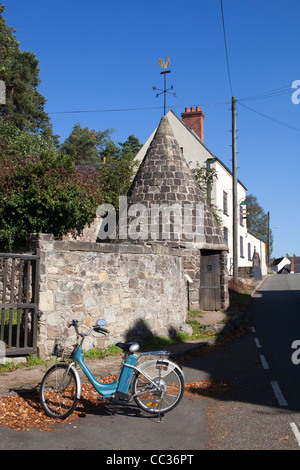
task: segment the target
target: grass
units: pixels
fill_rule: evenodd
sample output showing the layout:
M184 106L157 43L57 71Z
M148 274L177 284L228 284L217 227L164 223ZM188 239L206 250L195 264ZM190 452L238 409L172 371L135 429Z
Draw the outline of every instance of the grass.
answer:
M47 366L52 364L54 360L52 359L45 360L35 355L29 354L26 362L23 362L19 363L14 361L2 364L0 364L0 373L6 372L10 372L21 368L34 366L43 365Z
M211 331L204 329L202 325L196 320L196 318L200 318L206 313L204 310L198 309L193 309L188 311L188 324L192 325L193 332L190 338L192 340L197 340L210 341L219 337L220 333L216 331Z
M87 351L84 352L85 356L85 358L92 359L101 359L107 356L117 356L122 354L122 350L118 347L117 346L112 344L107 347L103 349L91 349Z
M144 340L140 342L140 349L143 351L147 351L151 349L157 348L161 348L169 346L173 344L179 344L183 342L187 341L191 338L190 337L187 333L183 332L178 332L175 337L171 338L163 337L150 336L148 337Z
M220 333L216 331L204 329L196 320L189 320L188 323L192 326L193 330L191 337L192 340L197 340L210 341L219 337Z

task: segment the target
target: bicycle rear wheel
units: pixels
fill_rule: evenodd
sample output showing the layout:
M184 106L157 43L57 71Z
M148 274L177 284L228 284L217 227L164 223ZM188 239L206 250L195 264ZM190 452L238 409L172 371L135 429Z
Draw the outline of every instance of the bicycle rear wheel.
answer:
M157 376L152 379L153 375L151 374L151 381L144 376L142 372L136 374L133 380L132 387L134 398L135 401L140 408L149 413L156 414L162 414L170 411L176 407L182 398L184 390L184 379L182 373L178 368L174 368L164 375L162 376L157 370ZM148 369L144 373L148 375Z
M63 419L70 415L74 410L78 402L77 393L78 387L74 371L70 368L68 364L58 364L51 367L46 373L43 378L40 389L40 398L42 407L48 416L55 418Z

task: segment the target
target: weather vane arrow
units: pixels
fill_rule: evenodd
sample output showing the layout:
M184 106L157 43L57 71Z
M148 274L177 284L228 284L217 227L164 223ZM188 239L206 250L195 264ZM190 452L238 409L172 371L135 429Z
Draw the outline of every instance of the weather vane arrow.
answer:
M172 95L176 98L176 93L172 93L168 90L173 90L173 85L167 89L166 86L166 74L172 72L169 70L167 70L170 64L170 57L168 56L166 61L165 61L161 58L157 61L160 67L164 69L161 73L161 75L164 75L164 89L162 90L154 86L151 88L155 91L157 90L161 92L156 94L156 98L162 94L164 94L164 116L166 113L166 95L167 93Z

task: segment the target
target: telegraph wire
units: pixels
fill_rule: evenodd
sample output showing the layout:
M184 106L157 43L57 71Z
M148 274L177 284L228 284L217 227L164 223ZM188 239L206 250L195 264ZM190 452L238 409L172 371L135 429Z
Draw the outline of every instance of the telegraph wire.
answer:
M229 82L231 92L231 96L233 96L233 94L231 78L230 72L228 55L227 44L225 28L224 14L223 9L223 5L222 0L220 0L221 10L222 19L223 31L224 41L226 57L227 67Z
M237 100L238 104L257 114L274 122L283 126L297 131L300 132L300 128L298 128L296 127L283 122L262 113L249 107Z
M275 89L264 92L254 95L239 99L239 101L252 100L262 99L275 97L291 93L291 87L290 85L286 85Z
M286 94L288 94L291 92L289 84L278 88L247 97L235 100L237 103L247 109L261 116L285 127L289 128L293 130L300 131L300 128L291 125L283 122L271 117L248 106L242 103L241 101L262 99L267 98L272 98ZM62 111L48 112L49 115L68 114L96 113L120 112L137 111L150 110L154 110L163 109L162 105L155 107L127 108L120 108L88 110L80 110ZM199 106L214 106L227 104L231 104L231 101L220 101L218 102L199 103ZM177 105L169 108L184 108L184 106Z
M155 107L147 107L125 108L96 109L92 110L80 110L58 111L51 111L47 113L53 115L58 114L70 114L93 113L120 112L138 111L149 110L154 110L163 109L163 106L159 106ZM276 89L243 98L237 99L238 102L245 101L250 101L254 100L267 98L271 98L291 93L290 84ZM199 106L214 106L218 105L231 104L231 101L218 101L220 102L215 102L199 103ZM169 109L174 108L180 108L184 109L185 105L178 105L169 107Z
M119 108L109 109L87 110L81 110L59 111L51 111L47 113L53 115L56 114L72 114L91 113L95 113L118 112L138 111L149 110L154 110L163 109L163 106L159 106L155 107L151 107L131 108ZM220 102L199 103L199 106L213 106L223 104L227 104L232 103L229 101L224 101ZM175 106L169 107L169 109L174 108L183 108L186 106L180 105L182 106L177 105Z
M48 112L48 114L72 114L91 113L95 113L116 112L122 112L135 111L148 110L161 109L162 107L160 106L158 107L152 107L132 108L107 109L89 110L80 110L62 111L58 111Z

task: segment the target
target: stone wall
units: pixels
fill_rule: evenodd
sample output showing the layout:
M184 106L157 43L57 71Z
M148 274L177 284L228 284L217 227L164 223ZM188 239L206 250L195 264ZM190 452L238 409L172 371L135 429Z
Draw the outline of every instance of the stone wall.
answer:
M183 260L179 251L168 247L79 242L71 241L55 241L52 235L32 235L29 246L30 250L40 249L40 292L39 309L42 314L39 320L38 335L39 356L46 357L51 353L55 336L66 331L66 323L76 317L82 323L91 318L93 324L102 317L106 320L110 334L107 338L95 333L86 340L85 348L100 347L122 340L130 340L142 338L150 332L161 336L178 330L186 322L187 308L187 300L186 283L183 270Z

